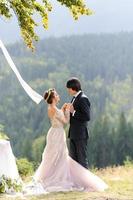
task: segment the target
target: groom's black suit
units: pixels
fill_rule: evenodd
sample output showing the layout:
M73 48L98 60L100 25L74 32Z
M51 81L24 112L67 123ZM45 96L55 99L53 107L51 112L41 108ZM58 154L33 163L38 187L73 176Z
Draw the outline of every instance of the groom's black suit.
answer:
M79 163L86 168L88 167L87 154L87 141L89 136L87 128L88 122L90 119L90 103L87 96L81 91L79 95L75 98L73 105L75 112L73 116L71 113L70 118L70 125L68 137L70 138L70 156Z

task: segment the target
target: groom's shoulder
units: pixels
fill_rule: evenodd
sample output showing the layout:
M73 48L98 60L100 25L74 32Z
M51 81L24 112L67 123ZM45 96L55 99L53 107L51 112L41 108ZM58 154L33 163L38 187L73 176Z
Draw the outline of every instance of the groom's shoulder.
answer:
M80 97L81 98L79 99L84 101L85 100L89 101L89 99L86 94L82 92Z
M82 91L81 98L80 97L81 101L85 101L89 103L90 105L90 102L88 96L84 93Z
M87 95L86 94L82 92L81 95L82 98L87 98L88 99Z

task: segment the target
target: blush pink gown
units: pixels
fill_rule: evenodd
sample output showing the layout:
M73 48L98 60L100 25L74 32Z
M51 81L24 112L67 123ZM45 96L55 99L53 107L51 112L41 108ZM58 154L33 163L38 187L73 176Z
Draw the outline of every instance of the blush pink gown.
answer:
M44 150L42 157L42 161L34 176L34 182L36 183L32 189L32 193L34 189L34 194L63 191L75 191L73 190L82 191L103 191L107 188L108 188L107 184L97 176L92 173L88 170L83 167L69 156L68 150L66 142L66 137L65 132L63 127L64 125L64 118L66 119L66 123L69 119L69 114L67 111L64 115L63 110L57 109L55 114L53 118L51 120L51 127L48 132L47 137L47 144Z

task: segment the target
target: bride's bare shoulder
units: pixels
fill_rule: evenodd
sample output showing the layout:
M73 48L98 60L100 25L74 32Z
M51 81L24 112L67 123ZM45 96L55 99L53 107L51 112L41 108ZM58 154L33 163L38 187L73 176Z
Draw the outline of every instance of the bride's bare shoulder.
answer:
M51 118L55 115L56 109L55 107L49 106L48 109L48 117Z

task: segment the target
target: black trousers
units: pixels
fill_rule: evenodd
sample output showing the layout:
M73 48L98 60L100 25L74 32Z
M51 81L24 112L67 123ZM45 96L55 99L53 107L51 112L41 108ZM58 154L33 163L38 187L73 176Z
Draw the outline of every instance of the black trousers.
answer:
M70 139L70 146L69 153L72 158L83 166L83 167L88 168L87 152L87 145L88 139L84 139L76 140Z

